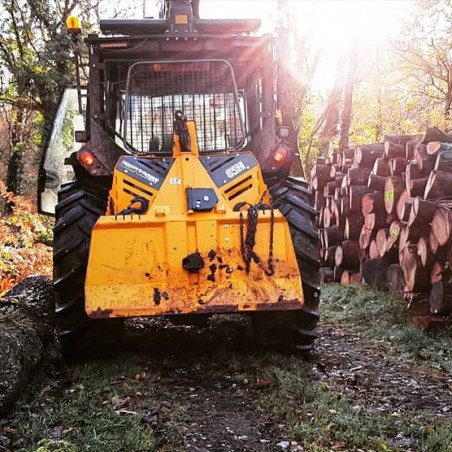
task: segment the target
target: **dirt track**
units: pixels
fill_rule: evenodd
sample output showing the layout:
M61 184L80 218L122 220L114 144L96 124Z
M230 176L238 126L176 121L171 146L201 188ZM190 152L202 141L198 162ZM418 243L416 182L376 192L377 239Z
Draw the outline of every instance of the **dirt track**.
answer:
M134 374L112 373L107 376L112 388L123 388L121 397L112 397L106 389L103 404L109 406L120 416L140 415L142 423L158 437L158 450L217 451L260 451L303 450L295 442L291 443L286 421L273 412L264 410L260 401L263 395L271 393L274 384L268 377L267 369L284 369L287 358L281 355L265 353L257 350L253 342L248 321L233 319L215 319L208 328L174 327L165 322L134 321L129 324L126 345L117 357L100 363L104 373L108 371L109 364L124 361ZM452 418L452 376L440 369L435 369L396 354L387 342L371 342L355 332L324 323L320 329L321 337L312 361L300 365L297 378L321 382L340 394L345 394L357 405L378 413L397 413L401 415L408 410L426 410L439 419ZM77 376L91 361L79 363L63 363L55 358L48 363L44 382L53 380L54 395L43 409L50 410L52 401L81 386ZM0 425L7 432L0 435L0 451L16 450L18 432L8 433L20 428L13 415ZM401 450L417 450L409 440L399 438L393 443ZM25 450L35 450L30 445L23 444ZM298 362L292 358L291 365ZM295 400L290 403L303 404Z
M185 450L204 451L210 450L227 451L280 451L288 439L284 422L271 414L257 411L256 403L267 381L262 382L256 374L267 363L274 364L274 359L261 354L257 354L246 326L237 322L226 324L230 329L225 336L221 336L222 326L218 325L210 331L189 330L173 335L174 329L161 332L161 339L172 330L171 337L164 347L171 358L164 365L160 382L171 404L177 405L183 414L182 421L176 427L175 431ZM321 338L309 366L311 377L348 396L358 405L365 405L367 409L382 413L402 413L407 410L425 410L441 418L452 418L452 375L441 370L425 366L396 353L388 343L370 341L358 333L335 326L323 324L320 329ZM192 350L187 345L194 338L197 346ZM243 366L249 360L248 374ZM238 369L234 373L234 362ZM298 450L295 444L291 450Z

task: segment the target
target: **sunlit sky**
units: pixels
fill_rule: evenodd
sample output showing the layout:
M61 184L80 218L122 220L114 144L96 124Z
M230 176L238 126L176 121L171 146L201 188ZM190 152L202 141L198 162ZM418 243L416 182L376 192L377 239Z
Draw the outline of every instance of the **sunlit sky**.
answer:
M353 42L358 41L361 52L371 51L377 46L384 46L387 38L396 35L403 25L403 18L409 17L414 6L414 0L287 0L291 9L290 20L296 25L299 35L307 37L309 46L313 49L318 48L322 49L322 60L315 79L316 86L327 86L333 82L337 56L345 49L350 48ZM278 20L277 0L200 0L200 12L201 18L258 18L262 20L262 32L272 32ZM147 16L157 16L156 0L136 0L130 3L135 4L135 9L141 18L144 9Z

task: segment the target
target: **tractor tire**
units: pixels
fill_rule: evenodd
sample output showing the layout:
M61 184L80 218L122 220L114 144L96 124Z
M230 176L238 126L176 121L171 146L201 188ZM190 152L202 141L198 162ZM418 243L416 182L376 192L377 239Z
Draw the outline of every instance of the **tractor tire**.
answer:
M63 354L72 356L85 351L88 347L96 353L101 353L111 346L116 345L121 339L124 326L123 319L90 320L85 312L84 305L84 289L92 230L99 216L105 214L108 196L109 185L103 180L99 178L71 182L64 184L58 194L58 203L56 207L56 218L54 230L54 285L56 317L56 329L62 349Z
M286 177L266 180L273 202L273 206L281 211L288 222L302 280L304 299L304 306L300 309L274 312L268 311L261 311L252 314L253 329L256 340L263 345L286 350L290 352L308 355L314 347L314 342L317 336L316 326L319 319L320 283L319 267L320 269L319 239L315 224L316 211L311 205L312 192L308 188L307 182L300 178Z

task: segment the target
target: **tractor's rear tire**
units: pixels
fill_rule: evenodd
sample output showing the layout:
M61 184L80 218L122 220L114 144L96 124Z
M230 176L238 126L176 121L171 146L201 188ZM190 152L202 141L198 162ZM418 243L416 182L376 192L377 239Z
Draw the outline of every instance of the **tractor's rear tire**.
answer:
M84 310L84 289L92 229L100 215L105 214L108 196L109 183L100 178L70 182L63 185L58 195L58 204L56 208L56 220L54 230L54 285L56 312L56 328L63 354L71 356L86 352L88 348L95 353L101 353L118 344L121 339L124 326L123 319L90 320Z
M311 205L312 192L308 188L307 182L302 179L290 177L281 179L277 178L266 180L273 200L273 205L281 211L288 222L299 268L301 273L304 298L304 304L303 309L277 312L265 311L257 312L252 314L253 329L256 340L263 345L306 355L313 349L317 333L316 327L319 319L320 281L319 270L320 266L319 243L318 233L315 227L315 210Z

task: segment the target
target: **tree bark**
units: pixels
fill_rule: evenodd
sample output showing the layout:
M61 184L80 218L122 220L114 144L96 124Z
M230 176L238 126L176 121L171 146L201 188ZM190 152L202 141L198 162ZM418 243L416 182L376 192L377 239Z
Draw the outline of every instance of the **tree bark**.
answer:
M418 139L414 139L409 141L406 143L406 153L405 157L406 161L410 161L414 156L414 152L415 148L418 143Z
M405 177L406 189L411 197L417 196L423 196L423 192L418 194L411 192L411 181L417 179L428 176L424 172L420 170L416 160L413 160L407 164L405 172Z
M368 188L375 191L384 192L384 188L386 180L386 177L371 173L369 176L368 183Z
M404 291L406 284L403 272L399 264L391 264L387 270L387 276L388 288L389 292L399 296L403 296Z
M396 204L396 209L397 218L402 221L407 222L411 211L413 200L408 193L407 190L403 190L399 197L399 198Z
M377 258L379 259L370 259L364 263L362 274L362 277L365 283L372 287L376 287L382 289L387 289L387 280L386 276L388 265L383 259Z
M388 165L389 160L387 158L383 157L381 158L377 158L374 163L374 165L372 169L372 174L375 174L379 176L383 176L385 177L390 176L390 172L389 163Z
M376 242L375 238L374 240L371 240L369 247L369 258L372 259L380 258L382 257L380 253L379 252Z
M350 125L351 125L353 105L353 94L357 64L358 48L357 43L355 43L348 58L347 73L345 78L344 93L344 102L340 124L339 149L344 149L348 147L349 143Z
M406 284L409 292L421 292L429 289L430 283L429 273L422 265L419 256L409 248L405 248L403 252L403 259L400 264L403 271Z
M389 165L391 176L401 176L406 170L406 168L407 164L405 158L394 158L396 159L392 159L389 161Z
M452 283L448 283L440 281L433 283L430 295L429 301L430 305L430 309L433 314L442 314L444 315L452 313Z
M325 265L329 267L333 267L335 263L335 252L337 248L337 245L333 245L328 248L325 249L324 256L324 261Z
M320 283L323 284L330 283L334 282L334 270L328 267L321 267L319 273L320 271Z
M384 200L382 192L375 191L370 193L365 194L362 198L362 202L361 211L364 216L370 213L374 213L378 214L385 215Z
M426 145L419 145L415 147L414 155L420 170L427 174L433 169L435 157L428 155L426 149Z
M427 183L425 187L424 195L424 199L431 199L442 198L452 196L452 173L441 171L432 171L428 179Z
M355 161L359 164L359 167L366 168L371 168L374 164L376 159L383 157L384 153L384 147L383 143L375 143L377 144L361 145L356 147L354 151L354 157Z
M386 179L384 193L384 200L386 212L390 214L393 212L395 205L399 198L405 187L404 181L399 177L393 176L395 177L389 177Z
M409 185L407 184L409 187L409 190L407 190L412 197L420 196L423 197L425 192L425 188L427 184L429 178L430 177L426 176L424 177L410 180Z
M357 212L353 212L353 215L348 216L345 221L344 238L347 239L351 239L355 240L359 238L360 233L364 223L364 218L361 214Z
M360 168L350 168L348 171L348 184L349 186L354 185L358 185L367 186L370 173L370 169L368 168L364 168L358 167Z
M417 243L417 253L419 256L421 260L421 264L425 267L429 267L433 264L434 256L431 250L430 245L429 238L424 236L420 237Z
M405 158L406 154L406 143L418 137L415 135L385 135L384 138L385 155L390 158L394 158L398 157Z
M409 220L407 225L410 226L415 222L422 222L428 224L430 223L434 215L436 210L436 206L432 202L428 202L422 199L417 197L418 198L414 198Z
M337 226L333 226L331 227L325 228L321 231L323 231L323 243L325 248L328 248L334 245L336 245L343 241L343 230L341 229Z
M421 135L419 139L419 144L427 144L430 142L437 141L447 143L452 143L452 136L442 132L438 128L430 127L424 127Z
M445 245L448 241L451 235L452 221L452 214L451 210L442 207L438 207L432 219L432 231L440 246Z
M44 277L37 276L26 278L7 293L0 302L0 359L1 363L0 370L0 416L7 412L23 391L43 356L47 346L52 338L54 322L54 312L53 289L51 282Z
M366 187L368 186L358 185L353 185L349 187L350 210L353 211L361 211L362 205L362 200L363 196L371 191L371 190Z
M341 58L338 63L335 83L329 96L328 103L324 116L325 118L322 129L318 136L318 147L321 154L325 154L328 149L330 141L336 137L339 117L341 98L344 85L344 74L345 66Z
M337 246L335 252L335 256L334 260L337 267L341 267L342 266L350 269L354 268L355 269L359 267L359 243L355 240L344 240L341 245Z
M441 145L434 164L434 170L437 171L437 170L452 173L452 144L438 143Z

